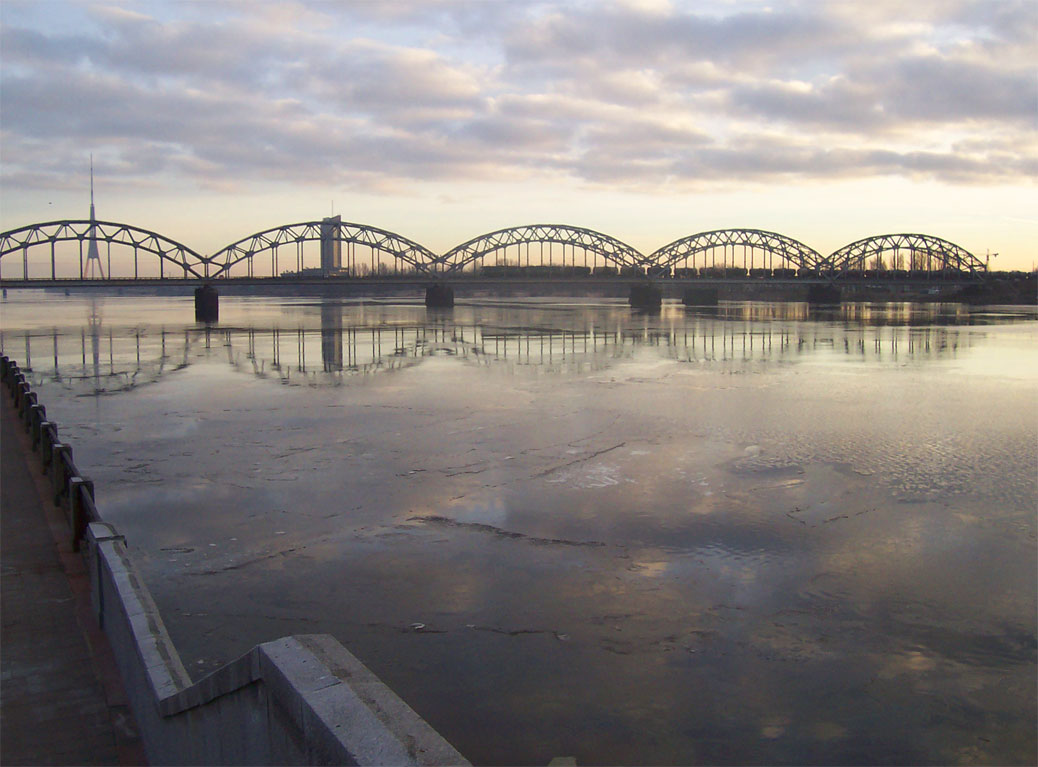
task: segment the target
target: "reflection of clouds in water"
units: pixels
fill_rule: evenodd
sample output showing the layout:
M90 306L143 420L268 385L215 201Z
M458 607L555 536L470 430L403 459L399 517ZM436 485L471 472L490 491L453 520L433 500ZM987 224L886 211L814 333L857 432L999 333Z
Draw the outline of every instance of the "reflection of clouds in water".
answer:
M160 440L180 440L197 433L201 422L200 417L186 416L170 421L159 421L159 428L149 427L149 435L151 439Z
M616 485L622 482L635 482L636 480L624 476L619 466L614 464L595 464L574 469L568 469L555 472L544 481L553 484L564 484L573 488L586 489L602 488Z
M652 349L644 349L638 351L634 358L623 360L609 367L607 372L596 376L592 376L588 379L596 382L625 383L637 382L644 379L653 380L663 379L676 372L680 369L680 362L673 360L653 358L658 352Z
M1013 492L1033 502L1032 426L1018 416L1034 397L938 366L901 364L947 357L880 357L842 352L832 328L783 328L802 338L817 365L797 366L795 342L745 363L729 319L696 326L716 340L709 366L676 361L666 333L658 346L628 344L605 374L512 376L512 370L549 370L526 356L526 337L499 341L500 375L488 375L482 357L431 357L394 375L365 377L372 385L331 388L279 387L234 371L216 341L169 385L83 404L55 397L55 416L99 425L83 439L84 466L112 445L128 452L92 463L99 487L122 493L111 507L134 526L125 533L145 552L172 545L196 551L156 554L148 572L165 603L196 597L235 615L195 626L179 617L186 655L246 650L250 632L331 631L389 669L408 694L468 738L472 712L454 704L459 697L488 703L481 716L526 727L554 745L600 721L610 755L631 755L632 743L707 762L800 762L808 752L822 761L945 761L972 748L976 733L1026 757L1034 703L1033 506L991 502ZM160 485L118 485L134 468ZM890 495L918 483L909 504ZM564 347L557 336L549 357L556 366ZM284 335L280 353L294 352L295 336ZM407 631L417 621L443 634ZM116 435L103 425L113 419L126 427ZM243 355L248 335L229 339ZM1030 528L1030 539L998 520ZM687 322L665 312L655 323ZM745 341L760 355L760 336ZM208 577L182 578L184 567Z
M458 501L450 505L451 515L454 520L463 523L476 523L500 527L507 526L509 511L503 499L499 498L494 498L477 505L472 505Z
M882 656L879 662L877 677L881 679L887 679L900 677L904 675L914 676L932 671L939 665L935 658L926 654L919 650L912 650L901 654Z

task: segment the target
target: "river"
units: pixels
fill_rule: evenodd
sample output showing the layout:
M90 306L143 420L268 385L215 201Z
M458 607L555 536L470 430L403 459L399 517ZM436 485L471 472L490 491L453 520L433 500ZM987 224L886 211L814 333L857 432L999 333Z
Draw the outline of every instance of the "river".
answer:
M410 302L223 297L217 326L195 324L191 298L72 294L13 289L2 304L1 351L21 363L84 474L94 479L100 512L124 534L185 663L196 679L260 642L291 634L330 632L475 763L546 764L555 757L575 757L578 764L1034 764L1036 760L1036 511L1038 504L1038 324L1035 309L941 304L848 304L826 311L798 303L730 303L697 312L668 302L658 314L639 314L612 300L483 300L440 314Z

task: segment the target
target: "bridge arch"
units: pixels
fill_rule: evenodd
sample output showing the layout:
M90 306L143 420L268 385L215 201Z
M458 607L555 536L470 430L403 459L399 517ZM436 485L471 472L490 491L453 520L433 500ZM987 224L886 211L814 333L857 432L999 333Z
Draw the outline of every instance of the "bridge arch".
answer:
M985 263L959 245L935 236L915 233L900 233L870 236L848 244L833 252L827 259L828 267L835 277L854 272L879 269L912 272L943 272L950 271L977 277L985 275L988 269Z
M818 252L802 242L778 233L757 229L735 228L699 232L674 241L660 248L648 257L649 266L659 268L667 268L681 264L687 266L690 259L692 268L715 267L728 267L750 269L757 263L754 258L759 251L761 268L774 269L776 257L780 268L803 269L816 272L823 268L825 260ZM721 259L719 265L716 252L721 249ZM708 253L712 256L709 264L706 257ZM743 248L741 254L736 248Z
M372 253L373 267L376 252L392 258L397 266L402 262L415 271L424 273L434 271L439 261L436 255L422 245L395 233L366 225L341 221L329 224L318 220L284 225L255 233L228 245L210 256L214 277L222 278L229 277L231 268L243 263L247 265L248 276L254 276L254 262L257 257L270 257L272 276L278 276L279 267L278 250L286 246L296 247L295 259L296 273L303 273L305 269L303 242L322 241L322 227L332 227L333 239L347 246L345 271L355 275L358 269L355 257L351 263L350 246L363 245Z
M157 256L159 260L159 278L167 278L166 269L171 266L183 274L177 276L203 279L208 275L209 261L189 247L160 234L124 223L90 220L66 220L32 224L0 233L0 259L19 251L23 252L22 279L29 279L28 250L32 248L50 244L49 279L57 279L55 245L60 242L79 241L79 278L86 278L83 247L92 241L106 244L106 254L97 256L108 264L107 272L111 278L111 248L112 244L133 249L133 278L139 278L138 255L140 251Z
M522 246L527 246L526 256L527 266L531 264L530 246L534 244L549 244L549 261L551 257L550 245L555 244L563 246L562 261L565 266L565 246L571 246L575 258L575 249L579 248L602 257L609 264L620 268L641 266L645 256L631 246L611 236L589 229L561 224L533 224L503 229L481 235L455 247L440 257L446 272L460 272L470 265L480 263L489 255L516 246L519 262L522 266ZM544 265L543 253L537 253L538 265Z

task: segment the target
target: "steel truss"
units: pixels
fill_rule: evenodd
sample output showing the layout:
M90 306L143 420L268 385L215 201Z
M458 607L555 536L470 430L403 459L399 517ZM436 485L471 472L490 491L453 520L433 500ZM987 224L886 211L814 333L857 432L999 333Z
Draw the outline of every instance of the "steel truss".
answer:
M987 275L987 265L965 249L949 241L930 235L910 233L876 235L853 242L824 257L804 243L774 232L752 229L725 229L697 233L675 241L646 256L620 240L593 230L560 224L537 224L503 229L478 236L439 256L420 244L392 232L360 224L340 222L335 236L339 242L363 245L390 256L425 274L455 273L504 248L540 243L558 244L595 253L614 266L664 269L680 264L710 250L731 248L732 265L737 267L735 247L754 250L758 250L791 266L834 279L872 269L871 261L883 255L885 268L980 277ZM126 247L134 249L135 277L138 251L159 257L160 277L167 277L164 267L171 264L185 276L201 279L226 278L233 266L267 253L275 265L279 247L295 243L300 254L303 241L321 241L322 220L279 226L242 238L208 257L162 235L127 224L83 219L38 223L0 233L0 259L21 250L23 257L23 277L28 278L28 249L51 244L51 279L55 279L55 243L78 240L82 270L84 244L95 241Z
M233 266L268 251L273 255L280 246L321 240L322 220L285 225L253 234L227 246L209 257L215 270L211 276L224 278ZM340 242L364 245L405 262L420 272L433 272L439 261L438 257L424 246L392 232L356 223L342 222L337 225L337 238Z
M168 261L182 271L184 277L205 278L208 274L208 260L187 246L156 233L126 224L104 221L78 220L68 220L34 224L0 233L0 258L17 251L25 252L32 247L48 244L52 246L52 278L56 278L53 244L64 241L79 241L81 246L90 241L104 242L134 248L135 257L138 250L159 256L160 261L160 275L165 276L162 266Z
M645 257L636 249L617 239L593 230L558 224L535 224L504 229L481 235L453 248L441 257L446 273L456 272L494 252L511 246L532 243L551 243L578 247L597 254L619 267L640 265Z
M828 267L835 277L852 272L864 271L872 268L870 263L879 255L891 254L893 262L885 262L885 267L910 271L942 272L948 270L979 277L987 274L987 267L981 260L963 248L949 241L929 235L908 233L871 236L858 240L839 249L828 257Z
M682 238L662 247L650 255L646 261L649 266L662 268L669 267L712 249L741 246L761 250L797 267L815 271L821 269L826 260L819 253L802 242L774 232L752 229L724 229L702 232Z

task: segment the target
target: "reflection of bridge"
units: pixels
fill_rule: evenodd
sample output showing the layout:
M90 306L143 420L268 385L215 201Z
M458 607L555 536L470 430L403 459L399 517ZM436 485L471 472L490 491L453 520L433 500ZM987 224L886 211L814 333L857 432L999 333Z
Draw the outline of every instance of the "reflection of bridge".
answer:
M934 236L921 234L885 234L859 240L824 256L805 244L782 234L753 229L730 229L701 232L675 241L647 255L611 236L588 229L560 224L539 224L503 229L476 237L439 255L410 239L382 229L335 219L283 225L245 237L207 256L169 238L126 224L88 220L43 222L0 233L0 275L4 285L68 283L86 278L83 248L104 243L107 278L96 282L125 284L150 280L232 280L239 278L291 284L306 279L356 280L401 277L436 279L478 276L487 279L570 279L641 276L704 280L737 279L804 280L972 280L986 275L986 264L958 245Z
M514 326L515 312L482 307L478 313L442 317L423 322L383 322L379 316L357 316L351 306L329 300L321 304L319 315L294 327L202 327L191 325L176 329L109 326L94 312L86 326L65 330L0 331L0 353L18 355L33 387L53 385L83 396L111 394L155 383L202 360L225 358L231 369L290 385L338 385L412 367L431 357L446 357L501 372L580 375L603 370L647 352L682 363L700 364L790 360L814 353L835 351L865 359L936 358L953 354L970 339L954 325L969 322L969 313L943 307L897 304L882 308L852 305L830 311L825 322L804 321L818 314L804 305L744 304L694 314L666 313L650 321L622 312L598 310L555 318L543 326Z

